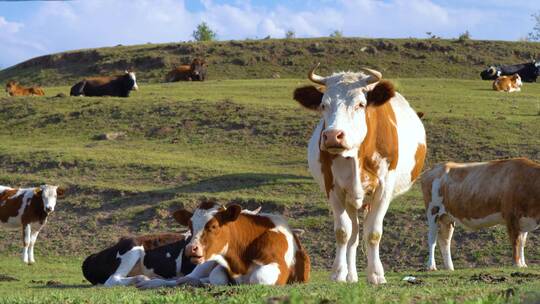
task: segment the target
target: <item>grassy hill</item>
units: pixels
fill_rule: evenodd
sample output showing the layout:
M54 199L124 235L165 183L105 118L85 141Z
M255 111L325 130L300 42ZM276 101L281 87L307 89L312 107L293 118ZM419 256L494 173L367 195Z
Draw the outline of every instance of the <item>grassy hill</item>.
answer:
M209 63L209 79L239 79L270 78L279 76L283 78L304 77L306 70L316 62L321 62L322 74L339 70L356 69L361 66L369 66L379 70L389 77L431 77L477 79L480 71L490 64L508 64L529 61L540 57L540 43L466 40L420 39L372 39L350 38L318 38L310 39L226 41L195 43L178 43L120 46L67 52L38 57L0 71L0 83L4 83L11 79L17 79L26 84L59 85L71 84L82 77L100 75L109 75L133 66L137 70L139 79L143 82L162 82L167 71L177 64L187 63L196 57L206 58Z
M511 265L511 250L503 226L472 232L457 226L453 246L454 264L458 270L453 274L416 272L425 264L427 231L421 195L417 187L394 201L386 218L381 250L382 260L389 274L390 284L382 288L367 287L364 282L353 286L329 283L327 278L334 254L333 222L325 198L307 172L306 149L309 136L318 119L317 115L301 109L291 98L293 89L307 82L303 79L217 80L219 68L237 67L233 65L214 65L215 79L202 83L145 84L128 99L113 98L55 97L57 93L69 91L69 86L45 87L47 97L0 98L0 184L33 185L45 182L60 184L68 188L66 198L59 201L57 209L39 237L36 246L37 265L30 269L18 261L21 244L19 231L0 233L0 274L13 274L20 282L0 283L0 300L26 302L152 302L169 301L204 302L264 301L271 296L279 296L278 301L382 302L393 301L415 302L483 299L488 302L505 300L504 295L510 289L522 299L529 298L527 293L539 289L540 239L537 233L531 233L526 253L530 267L526 278L512 276L514 268L461 270L465 268ZM140 293L132 289L116 289L98 294L87 288L78 268L84 256L111 243L121 235L176 230L181 228L172 221L169 212L182 206L191 207L206 199L238 203L248 208L262 206L264 211L285 214L293 227L306 229L302 239L314 261L315 279L311 285L284 289L256 287ZM540 84L525 84L521 93L503 94L491 91L490 83L477 80L423 78L397 78L393 81L415 109L427 113L423 119L428 135L428 167L441 160L476 161L497 158L524 156L540 161ZM63 83L69 79L68 72L57 67L43 70L54 82ZM411 273L423 279L425 285L413 286L400 281L403 276ZM501 285L474 278L483 273L507 278ZM289 75L303 75L310 58L301 66L291 65ZM103 133L121 132L121 139L101 140ZM293 40L280 43L308 44L333 40ZM124 55L139 48L154 48L162 46L125 47ZM359 250L359 270L364 271L365 258ZM59 280L62 284L46 287L46 280ZM23 71L21 66L3 72ZM435 41L451 45L462 45L449 41ZM114 53L118 48L97 50ZM234 48L235 42L220 43ZM407 40L391 42L403 46ZM20 295L30 289L30 297ZM278 43L274 40L253 43ZM260 74L265 69L254 66Z

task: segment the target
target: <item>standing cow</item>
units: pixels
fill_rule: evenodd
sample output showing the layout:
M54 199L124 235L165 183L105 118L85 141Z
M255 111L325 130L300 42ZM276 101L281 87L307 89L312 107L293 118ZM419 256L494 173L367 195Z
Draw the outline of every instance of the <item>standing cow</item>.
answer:
M466 227L474 230L499 224L506 225L513 249L513 260L515 265L519 267L526 267L524 251L527 233L537 228L540 224L540 164L523 158L499 160L479 163L455 163L451 162L440 164L422 175L422 189L429 228L428 239L429 257L427 266L429 270L436 270L435 256L435 247L438 240L445 268L454 271L450 248L455 222L459 222Z
M57 186L47 185L43 185L36 188L15 188L0 186L0 226L15 229L22 228L23 242L24 246L22 256L23 262L29 264L35 263L34 256L34 246L41 228L46 224L49 214L54 211L57 199L57 197L62 197L64 193L63 189Z
M73 96L105 96L128 97L131 90L138 90L138 85L137 85L135 72L126 70L124 74L116 77L97 77L84 79L76 84L71 88L70 95Z
M379 255L379 246L383 229L383 220L392 199L410 188L422 169L426 152L425 130L418 116L403 96L395 92L392 83L383 80L380 72L369 69L363 69L363 73L343 72L324 77L314 74L317 65L308 73L308 79L322 87L308 86L295 89L294 98L303 106L321 114L322 118L316 128L310 140L308 148L308 162L310 171L327 197L333 210L336 242L336 254L331 278L336 281L357 282L356 255L359 231L358 210L363 209L367 211L363 231L368 260L367 275L368 282L375 284L385 283L384 271Z
M207 72L207 63L201 59L195 58L190 65L181 65L176 67L172 70L166 75L166 82L187 81L202 81L206 80Z

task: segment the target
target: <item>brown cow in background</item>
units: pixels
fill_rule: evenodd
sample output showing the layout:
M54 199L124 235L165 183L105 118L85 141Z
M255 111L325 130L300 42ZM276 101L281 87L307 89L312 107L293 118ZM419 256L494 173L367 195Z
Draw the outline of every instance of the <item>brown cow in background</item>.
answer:
M207 74L207 64L203 59L195 58L190 65L181 65L176 67L172 70L166 75L166 82L187 81L205 81Z
M5 91L11 96L31 96L35 95L37 96L41 96L45 95L45 94L42 88L37 86L33 86L28 88L21 86L17 81L11 80L6 84L6 88Z

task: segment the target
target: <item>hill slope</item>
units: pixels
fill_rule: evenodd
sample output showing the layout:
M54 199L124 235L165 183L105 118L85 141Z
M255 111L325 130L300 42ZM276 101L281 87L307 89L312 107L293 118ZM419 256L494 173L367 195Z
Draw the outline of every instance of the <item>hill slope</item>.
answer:
M206 58L209 63L209 79L237 79L282 77L289 78L304 77L308 68L316 62L321 62L321 74L340 70L354 70L361 66L368 66L381 70L387 77L432 77L477 79L480 71L488 65L498 63L506 64L523 62L540 57L540 43L524 42L481 41L472 40L465 41L434 39L400 39L318 38L313 39L223 41L199 43L183 43L151 44L131 46L121 46L74 51L38 57L0 71L0 83L4 83L10 79L16 79L29 84L56 85L68 85L84 76L107 75L132 67L138 71L138 78L143 82L162 82L165 74L172 66L182 63L187 63L196 57Z

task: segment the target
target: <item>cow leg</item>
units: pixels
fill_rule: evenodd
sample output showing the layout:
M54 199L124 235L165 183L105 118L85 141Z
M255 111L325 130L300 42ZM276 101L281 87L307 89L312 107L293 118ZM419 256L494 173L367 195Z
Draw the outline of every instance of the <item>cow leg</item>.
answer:
M352 223L343 205L343 197L339 197L339 196L334 189L330 194L330 202L332 207L334 220L334 229L336 240L336 254L332 270L331 279L340 282L345 282L347 275L347 245L352 233Z
M347 282L357 282L358 280L357 270L356 263L357 249L359 241L359 229L358 210L354 206L347 205L346 210L349 217L351 221L352 226L350 239L347 244L347 259L348 273L346 278Z
M120 285L126 286L134 283L137 281L137 277L127 277L130 272L139 261L143 259L144 255L144 246L135 246L129 250L125 253L121 255L117 254L117 258L120 258L121 262L114 274L111 275L104 284L105 286L109 287L113 286Z
M210 273L208 279L208 283L212 284L213 285L228 285L229 283L229 277L226 268L220 265L217 265ZM205 281L203 278L203 282Z
M427 266L427 270L432 271L437 270L436 266L435 255L435 251L437 239L438 229L437 219L437 215L433 213L432 209L429 204L426 213L428 225L428 244L429 252Z
M383 229L383 223L384 217L389 207L392 197L393 189L393 185L395 185L395 172L389 172L386 180L379 180L379 189L375 194L370 211L368 212L364 222L364 235L363 235L367 250L367 260L368 264L367 269L367 282L374 284L379 284L386 283L383 266L380 259L379 250L380 241L382 237Z
M519 260L518 267L527 267L525 260L524 250L526 242L527 234L527 232L520 232L518 236L519 256Z
M29 252L29 263L31 264L35 263L34 254L34 246L37 239L39 233L42 227L41 223L36 226L31 233L30 243Z
M444 215L438 221L439 224L438 239L441 254L443 258L444 267L448 270L454 270L453 262L451 256L451 240L453 235L454 229L454 223L448 216Z
M23 226L23 249L22 258L24 263L28 264L29 262L29 246L31 239L31 224L27 224Z
M279 278L280 274L280 269L278 263L271 263L269 264L256 266L252 272L249 277L249 284L275 285Z
M521 248L522 234L519 225L519 221L511 215L507 219L507 228L510 241L512 245L513 253L513 264L518 267L522 267L521 254Z

